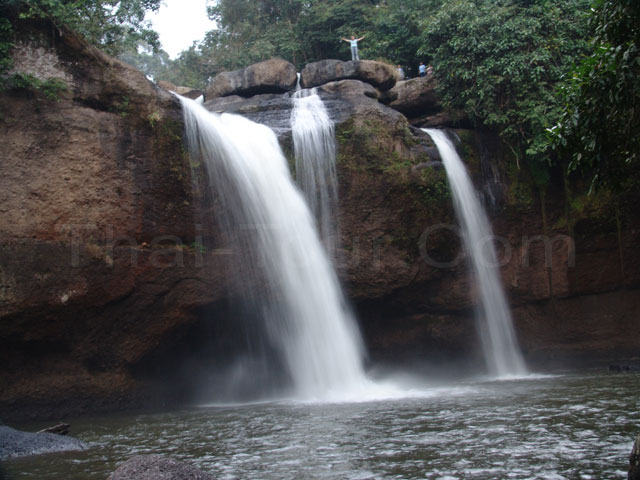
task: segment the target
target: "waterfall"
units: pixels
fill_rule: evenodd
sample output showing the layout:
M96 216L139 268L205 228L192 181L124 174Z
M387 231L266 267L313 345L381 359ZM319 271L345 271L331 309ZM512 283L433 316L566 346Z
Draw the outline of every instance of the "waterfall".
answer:
M280 356L298 399L330 398L343 392L356 390L367 382L363 369L363 347L358 329L348 310L335 273L319 239L313 218L302 196L293 183L284 155L272 130L236 115L211 113L191 100L179 97L183 107L187 145L193 162L198 160L205 165L213 195L219 199L221 206L216 212L220 225L232 242L234 268L242 277L239 283L246 305L254 305L270 343Z
M333 256L338 236L336 215L337 198L336 150L335 141L334 126L315 88L311 90L299 90L294 93L293 100L294 105L291 117L292 132L295 160L296 181L305 196L308 205L317 222L322 240L330 255Z
M516 340L510 312L500 281L497 258L492 242L493 236L489 221L477 197L476 192L464 166L454 147L444 131L433 129L423 129L433 140L441 156L453 195L455 209L462 228L463 243L472 263L474 276L480 296L479 326L485 357L491 374L501 377L526 374L526 368Z

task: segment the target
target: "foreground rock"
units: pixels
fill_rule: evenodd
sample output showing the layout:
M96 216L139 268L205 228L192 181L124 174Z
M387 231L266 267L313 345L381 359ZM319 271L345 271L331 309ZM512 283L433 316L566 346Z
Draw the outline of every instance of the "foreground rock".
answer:
M628 475L628 480L640 480L640 436L638 436L635 441L629 459L629 463L630 463Z
M297 82L297 75L295 67L290 63L281 59L273 58L239 70L221 73L216 76L206 90L206 99L234 95L246 97L258 94L275 93L283 93L294 89Z
M300 81L302 88L310 88L322 85L326 83L339 80L354 79L359 80L372 85L382 91L392 88L396 82L397 76L396 69L390 65L384 63L369 60L353 61L343 61L330 59L312 63L305 66L301 73Z
M35 433L19 431L7 426L0 426L0 460L11 458L66 451L85 450L89 447L83 442L71 437L50 433Z
M214 477L188 464L181 462L159 455L139 455L131 458L118 467L108 478L108 480L214 480Z

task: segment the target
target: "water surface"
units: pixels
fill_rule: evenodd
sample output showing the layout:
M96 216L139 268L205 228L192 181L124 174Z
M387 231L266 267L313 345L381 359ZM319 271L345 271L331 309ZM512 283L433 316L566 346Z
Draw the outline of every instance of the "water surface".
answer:
M94 446L88 451L49 455L5 462L3 466L8 479L104 479L120 463L135 454L160 453L187 461L222 479L453 479L625 479L633 437L640 432L640 373L612 374L597 372L541 377L507 381L470 381L454 385L422 389L422 396L374 401L325 404L286 402L238 406L196 407L175 412L135 415L114 415L72 420L74 435Z

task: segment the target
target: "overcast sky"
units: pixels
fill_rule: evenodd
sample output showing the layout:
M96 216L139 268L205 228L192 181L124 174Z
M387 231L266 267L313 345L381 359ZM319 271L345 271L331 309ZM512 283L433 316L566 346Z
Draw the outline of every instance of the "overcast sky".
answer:
M159 34L163 49L174 59L178 53L190 46L196 40L201 40L207 32L215 27L215 23L208 20L206 13L207 0L163 0L162 5L156 14L149 14L148 18L152 21L154 28Z

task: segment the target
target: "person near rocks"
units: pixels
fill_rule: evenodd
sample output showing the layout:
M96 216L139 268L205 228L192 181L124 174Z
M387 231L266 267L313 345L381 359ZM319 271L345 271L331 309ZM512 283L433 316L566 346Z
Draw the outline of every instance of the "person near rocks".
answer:
M421 77L425 77L426 75L426 71L427 69L423 62L420 62L419 67L419 76Z
M353 36L352 34L351 39L341 38L342 41L349 42L351 50L352 60L360 60L358 53L358 42L362 40L367 36L365 35L364 35L360 38L356 39L354 35Z
M428 76L429 76L433 74L433 66L431 65L429 65L426 70L427 77Z
M400 80L404 80L405 78L405 73L401 65L399 64L398 63L397 68L399 79Z

